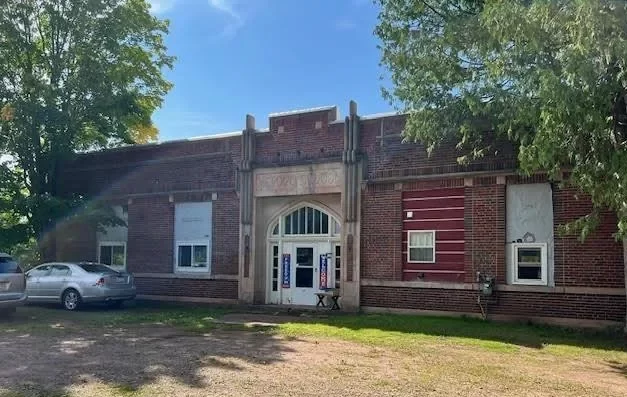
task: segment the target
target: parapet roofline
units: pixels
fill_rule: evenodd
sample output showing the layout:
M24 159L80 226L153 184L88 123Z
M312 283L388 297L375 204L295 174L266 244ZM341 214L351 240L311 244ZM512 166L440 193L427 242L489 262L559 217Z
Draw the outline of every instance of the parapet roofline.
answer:
M193 137L155 142L140 144L136 144L104 149L88 150L78 154L85 154L130 150L155 147L163 145L208 140L242 136L242 130L235 131L204 135ZM326 106L303 109L294 110L282 112L270 113L268 117L281 117L308 113L335 110L338 114L338 119L328 124L335 124L344 123L344 120L339 116L339 112L336 105L331 106ZM396 112L384 112L360 116L360 120L371 120L397 116L407 114ZM256 133L268 133L270 128L256 129Z
M242 129L237 131L218 133L186 138L169 140L139 144L135 144L110 148L84 151L78 154L85 154L118 151L129 150L154 147L171 144L217 139L241 136L242 134ZM270 132L268 128L255 130L258 133L265 133Z
M394 112L388 112L376 113L364 115L359 115L359 119L363 121L366 120L373 120L386 118L398 116L403 116L409 114L406 112L396 112L392 111ZM341 119L328 123L331 124L343 124L345 120Z
M311 108L299 109L281 112L270 113L268 116L270 118L277 117L281 117L294 115L308 113L333 110L337 111L337 105L328 105L330 106L315 107Z

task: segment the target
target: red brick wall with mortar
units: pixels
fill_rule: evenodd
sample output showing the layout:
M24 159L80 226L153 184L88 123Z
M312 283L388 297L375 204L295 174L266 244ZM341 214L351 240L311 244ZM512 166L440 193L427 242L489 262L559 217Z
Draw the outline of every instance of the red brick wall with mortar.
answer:
M473 186L466 187L465 204L465 239L466 243L465 258L465 282L476 282L478 272L496 278L497 283L504 283L506 279L505 250L505 185L497 185L495 177L487 178L473 178Z
M235 192L221 192L213 203L213 231L212 262L214 274L231 275L237 275L239 264L239 249L238 245L239 237L239 198Z
M146 295L179 296L205 298L230 299L238 299L238 282L235 280L218 280L196 279L174 279L152 278L137 278L136 283L138 294Z
M370 185L362 192L361 219L360 276L365 279L400 280L403 272L402 249L400 242L402 235L402 207L401 190L394 190L394 183L384 185Z
M441 145L429 156L424 145L416 143L403 143L399 135L403 130L406 116L400 115L398 116L363 120L360 129L361 135L360 148L367 157L368 162L366 179L403 177L452 173L470 170L477 171L484 171L506 169L513 169L516 165L516 158L512 145L504 142L494 143L498 148L498 154L487 154L484 158L472 161L467 165L460 165L456 159L464 153L458 149L454 143ZM380 136L383 129L383 138Z
M172 273L174 260L173 252L174 248L173 238L174 234L174 204L169 202L168 196L153 196L155 197L139 198L134 199L128 207L128 231L127 254L127 267L129 271L136 273Z
M315 160L331 160L340 161L344 145L344 123L329 123L329 110L304 114L270 118L270 132L256 135L256 157L255 161L258 166L270 166L285 163L296 163ZM321 122L321 128L315 129L316 122ZM283 126L283 132L278 132L278 126Z
M616 241L613 235L617 230L617 220L615 214L608 212L602 213L599 227L586 238L584 242L579 241L577 236L571 236L560 235L557 225L565 224L589 213L592 208L590 201L584 195L578 194L574 189L554 189L553 193L554 207L554 221L556 225L554 254L555 270L555 284L559 286L613 287L624 288L624 267L622 242Z
M215 153L198 158L193 157L155 162L137 162L132 164L116 163L101 167L87 167L83 169L65 169L63 179L63 192L83 193L92 196L118 196L187 190L214 189L235 189L236 169L232 155L228 153Z
M488 314L515 315L525 317L556 317L595 320L623 321L625 314L625 296L560 294L546 293L502 292L498 293L498 304L490 304L488 308ZM426 289L368 286L361 286L361 306L373 307L461 312L474 313L480 313L480 309L477 303L477 291L465 290Z

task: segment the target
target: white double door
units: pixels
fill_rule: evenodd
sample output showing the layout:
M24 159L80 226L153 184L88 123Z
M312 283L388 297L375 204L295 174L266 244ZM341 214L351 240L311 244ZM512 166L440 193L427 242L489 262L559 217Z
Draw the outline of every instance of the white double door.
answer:
M328 242L303 243L295 242L284 242L283 247L283 261L281 270L282 276L281 303L285 304L302 305L315 305L317 299L314 293L320 291L321 287L325 289L327 285L321 285L321 271L323 283L327 279L331 273L330 265L331 260L326 258L331 251L331 244ZM322 261L326 261L326 272L323 265ZM289 267L286 261L286 255L289 262ZM289 285L287 285L287 279L289 279Z

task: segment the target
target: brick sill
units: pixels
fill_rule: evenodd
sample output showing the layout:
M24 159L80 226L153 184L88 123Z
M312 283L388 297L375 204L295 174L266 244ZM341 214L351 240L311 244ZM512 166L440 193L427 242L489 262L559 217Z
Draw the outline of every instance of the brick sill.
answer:
M195 273L134 273L134 278L151 278L174 279L195 279L218 280L238 280L238 275L211 274Z
M514 285L496 284L496 291L511 292L535 293L570 294L593 295L612 295L623 296L627 293L624 288L583 287L571 286L573 287L562 287L532 286ZM435 282L409 281L380 280L374 279L361 279L361 286L374 286L404 288L429 289L469 290L478 290L478 285L474 283L457 283Z

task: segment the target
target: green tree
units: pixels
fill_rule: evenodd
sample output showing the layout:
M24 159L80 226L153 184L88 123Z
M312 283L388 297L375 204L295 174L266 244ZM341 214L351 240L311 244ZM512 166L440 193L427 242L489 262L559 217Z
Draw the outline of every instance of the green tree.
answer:
M406 139L424 142L430 151L443 142L456 142L465 154L459 161L480 157L496 149L492 146L494 135L507 138L519 146L518 158L521 169L526 172L547 171L553 178L568 169L565 182L590 195L594 206L592 213L568 226L567 231L580 232L583 239L593 229L600 209L611 209L618 214L618 238L626 238L627 232L627 3L623 1L593 0L475 0L380 0L381 8L376 32L382 42L382 63L389 69L392 85L384 94L410 115L404 133Z
M144 0L0 0L0 227L4 246L17 241L25 242L34 237L41 241L46 231L54 227L56 220L84 205L84 197L58 197L57 180L60 164L76 152L157 139L157 131L152 124L150 117L172 85L163 77L162 70L172 67L174 59L167 54L164 38L168 31L168 23L149 14L149 4Z

